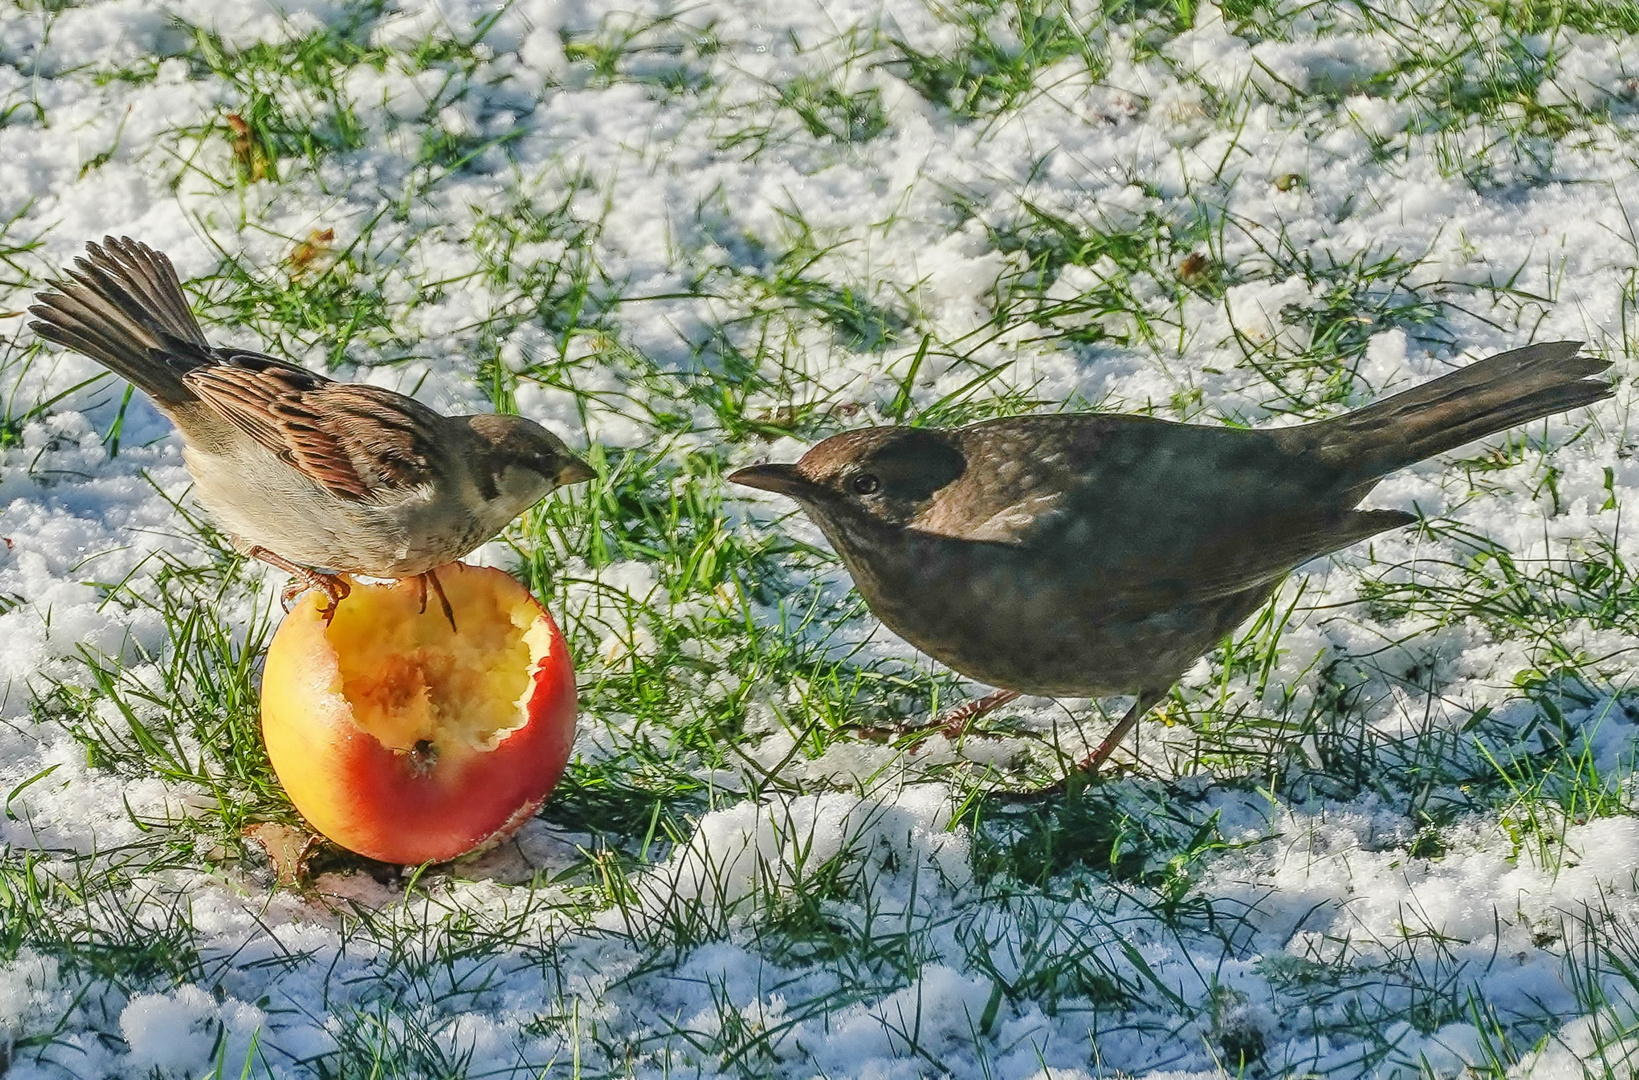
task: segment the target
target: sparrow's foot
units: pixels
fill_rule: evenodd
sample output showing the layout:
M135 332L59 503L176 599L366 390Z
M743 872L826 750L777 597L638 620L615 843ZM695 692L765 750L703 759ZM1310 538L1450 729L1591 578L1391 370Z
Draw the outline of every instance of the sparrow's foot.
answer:
M310 589L324 592L330 603L321 614L327 626L333 620L338 604L350 594L351 588L346 579L339 575L325 573L292 562L261 546L254 546L247 552L250 556L291 574L294 579L284 587L281 593L282 606L286 612L290 611L297 597Z
M429 581L439 600L443 613L451 628L452 632L459 633L450 603L443 589L435 569L425 572L417 577L419 592L419 613L425 614L427 607L428 589Z
M340 602L350 594L351 588L347 581L338 575L330 575L313 572L313 586L326 594L329 604L321 614L327 627L333 619Z

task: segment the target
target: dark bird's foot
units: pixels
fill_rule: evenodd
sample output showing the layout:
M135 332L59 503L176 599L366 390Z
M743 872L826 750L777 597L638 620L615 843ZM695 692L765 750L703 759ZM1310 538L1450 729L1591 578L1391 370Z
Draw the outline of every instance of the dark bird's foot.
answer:
M281 592L282 608L289 613L298 596L309 590L316 590L324 593L330 602L321 614L327 626L332 621L339 603L350 594L351 588L346 579L340 575L324 573L292 562L261 546L254 546L247 552L250 556L291 574L294 580L287 584Z
M995 801L1012 804L1044 801L1064 794L1071 784L1087 785L1096 782L1103 765L1142 718L1165 698L1166 691L1143 691L1095 750L1075 764L1065 778L1045 787L1026 791L994 791L988 796ZM875 741L887 741L908 735L935 730L954 742L966 733L975 719L1020 697L1020 692L1002 689L963 703L923 721L889 726L857 728L859 735Z
M1065 777L1046 786L1022 791L996 790L987 793L986 798L998 804L1023 805L1042 803L1064 796L1072 788L1089 786L1099 781L1101 768L1140 720L1165 698L1165 692L1146 691L1141 693L1095 750L1075 764ZM962 735L973 719L1018 697L1018 693L1004 690L967 702L927 723L906 729L910 731L940 727L947 737L954 739Z
M1101 767L1141 719L1166 697L1165 691L1143 691L1092 754L1082 759L1063 779L1042 788L1021 792L1000 791L991 793L989 797L998 802L1008 804L1024 804L1041 802L1063 796L1071 786L1088 786L1098 781Z
M1020 693L1012 690L1000 689L979 698L970 700L934 716L929 725L938 727L947 738L954 741L963 736L974 720L1018 698Z
M430 582L432 590L436 593L444 615L450 626L452 632L459 633L451 606L435 570L429 570L417 576L419 591L419 613L424 615L427 609L428 587Z
M917 733L937 730L948 739L955 741L964 735L974 720L1018 698L1020 692L1009 690L997 690L979 698L970 700L923 720L883 726L861 727L857 729L859 734L874 741L888 741Z
M1134 703L1111 730L1095 751L1077 764L1074 773L1096 775L1101 766L1120 744L1141 718L1163 700L1166 692L1142 691Z

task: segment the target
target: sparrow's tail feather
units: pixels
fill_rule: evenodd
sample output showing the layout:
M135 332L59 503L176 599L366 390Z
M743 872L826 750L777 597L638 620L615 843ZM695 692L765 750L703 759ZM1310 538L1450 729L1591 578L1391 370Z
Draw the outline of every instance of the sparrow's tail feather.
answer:
M29 310L37 318L29 325L40 336L86 354L150 394L162 406L184 405L196 399L181 379L188 371L211 362L207 343L183 296L175 271L167 256L131 239L106 237L102 244L87 243L87 254Z
M1368 480L1520 424L1597 402L1613 395L1610 381L1593 377L1611 366L1609 361L1578 355L1581 342L1552 342L1533 345L1495 355L1345 415L1289 431L1307 433L1312 450L1343 465L1348 472Z

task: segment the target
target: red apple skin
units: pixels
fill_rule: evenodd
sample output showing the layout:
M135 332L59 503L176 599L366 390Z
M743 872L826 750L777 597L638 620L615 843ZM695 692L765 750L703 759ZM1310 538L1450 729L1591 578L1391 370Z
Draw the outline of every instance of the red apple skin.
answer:
M461 590L485 586L519 593L549 629L549 651L536 665L526 724L504 736L494 750L443 747L433 757L391 750L353 722L351 705L339 692L338 662L320 614L322 597L310 593L286 616L269 648L263 676L263 734L270 760L291 801L317 831L349 850L383 862L410 864L446 861L500 841L532 817L560 779L571 750L577 704L574 675L567 645L553 620L516 581L502 571L456 564L440 568L438 573L453 601ZM352 604L371 589L416 590L413 580L387 585L353 585ZM505 580L462 581L470 574ZM441 618L435 605L422 617Z

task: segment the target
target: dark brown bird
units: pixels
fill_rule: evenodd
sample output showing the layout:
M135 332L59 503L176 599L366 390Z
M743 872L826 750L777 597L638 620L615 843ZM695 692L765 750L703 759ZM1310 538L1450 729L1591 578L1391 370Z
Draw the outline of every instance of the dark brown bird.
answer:
M816 521L849 570L872 611L899 636L967 677L1002 689L942 723L956 724L1019 694L1084 697L1137 694L1137 702L1082 768L1095 770L1137 720L1160 700L1185 670L1264 603L1294 566L1417 519L1402 511L1357 508L1378 481L1391 472L1510 427L1606 399L1612 386L1596 376L1609 362L1578 355L1580 343L1554 341L1496 355L1346 415L1300 426L1254 430L1184 424L1135 415L1083 414L1015 416L951 430L884 427L847 432L822 441L794 464L763 464L736 471L730 481L791 496Z

